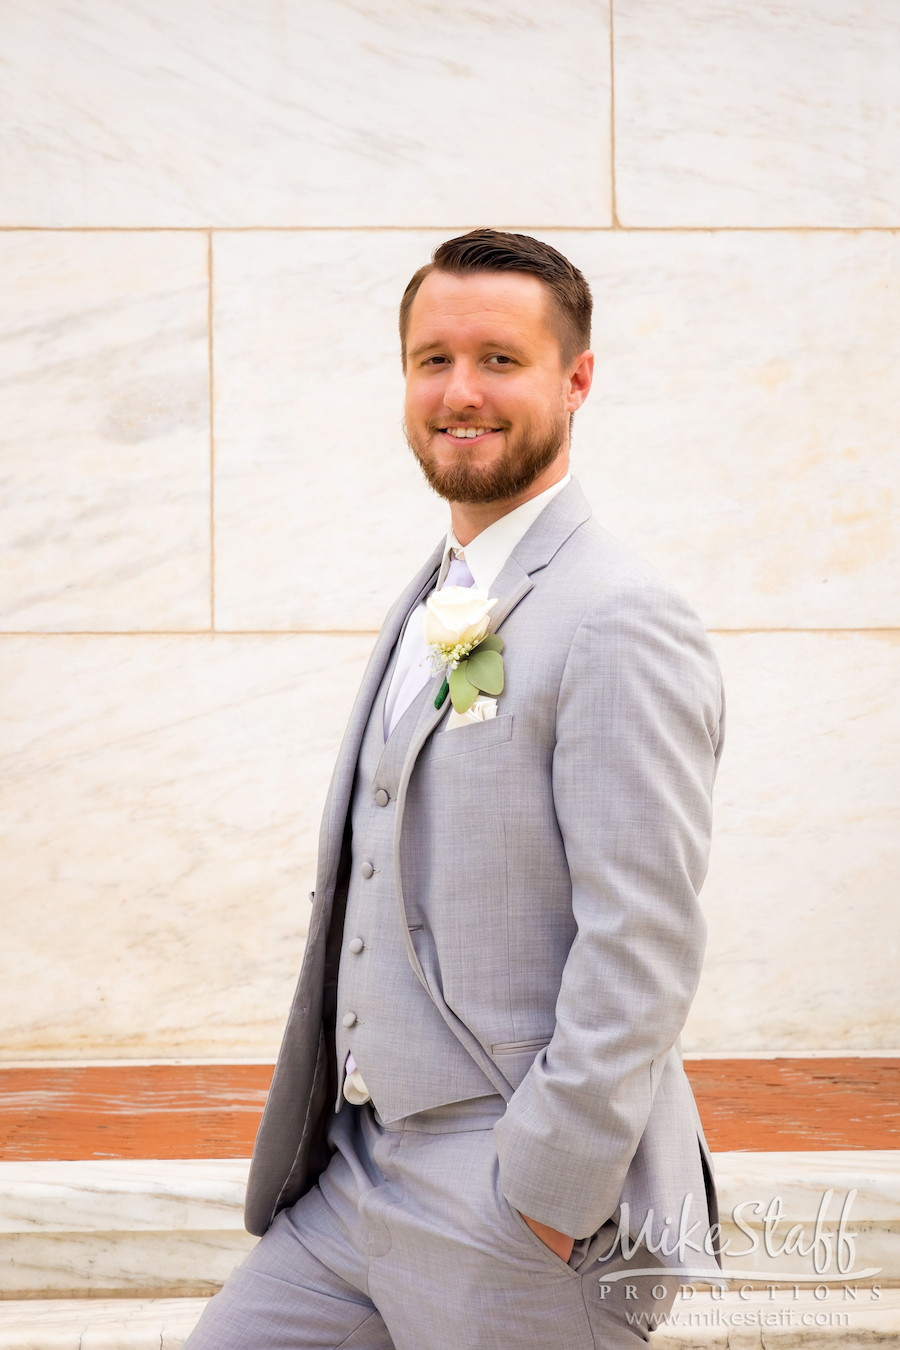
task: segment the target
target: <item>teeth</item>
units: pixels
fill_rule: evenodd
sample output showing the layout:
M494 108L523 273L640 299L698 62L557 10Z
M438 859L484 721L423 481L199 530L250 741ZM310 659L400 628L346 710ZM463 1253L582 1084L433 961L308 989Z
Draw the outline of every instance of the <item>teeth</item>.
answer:
M449 434L459 439L468 438L475 438L481 435L490 433L491 428L475 428L469 427L467 428L446 428Z

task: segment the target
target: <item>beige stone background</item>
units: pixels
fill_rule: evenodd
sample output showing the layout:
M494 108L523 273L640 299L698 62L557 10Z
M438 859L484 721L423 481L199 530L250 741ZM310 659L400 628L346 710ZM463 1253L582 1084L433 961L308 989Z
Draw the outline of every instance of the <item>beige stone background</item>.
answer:
M385 607L443 530L444 510L419 481L402 439L395 310L403 284L440 239L483 222L531 231L557 244L585 270L595 291L599 380L576 426L575 469L602 522L673 578L705 618L724 667L730 711L712 866L703 897L711 932L706 970L684 1043L692 1050L875 1049L900 1045L897 986L900 475L900 7L895 0L654 0L466 0L443 6L400 0L7 0L0 11L0 630L2 773L0 1052L6 1058L269 1057L275 1050L302 952L320 804L353 691Z

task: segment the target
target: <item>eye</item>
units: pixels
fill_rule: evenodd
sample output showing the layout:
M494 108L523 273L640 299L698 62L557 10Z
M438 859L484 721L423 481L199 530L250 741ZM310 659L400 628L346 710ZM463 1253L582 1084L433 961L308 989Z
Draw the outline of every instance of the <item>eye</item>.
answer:
M515 364L512 358L503 354L494 354L487 358L487 361L495 363L499 366L510 366Z
M437 366L449 363L448 358L441 355L435 355L422 362L423 366Z

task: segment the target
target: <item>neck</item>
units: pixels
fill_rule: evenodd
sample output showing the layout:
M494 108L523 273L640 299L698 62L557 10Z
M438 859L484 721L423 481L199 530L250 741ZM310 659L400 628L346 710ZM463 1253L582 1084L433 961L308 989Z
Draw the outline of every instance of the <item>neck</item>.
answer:
M565 447L549 467L520 493L512 497L484 503L472 503L450 502L451 520L454 535L463 549L478 535L496 521L553 486L564 478L568 471L568 447Z

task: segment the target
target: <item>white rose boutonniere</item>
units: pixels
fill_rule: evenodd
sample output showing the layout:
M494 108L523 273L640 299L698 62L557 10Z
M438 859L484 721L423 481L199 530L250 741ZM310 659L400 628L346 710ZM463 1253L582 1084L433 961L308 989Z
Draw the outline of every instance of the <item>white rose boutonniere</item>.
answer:
M449 692L454 709L463 714L472 706L480 691L493 696L499 695L503 688L503 640L488 632L490 611L498 601L482 589L448 586L428 597L423 618L423 631L426 643L430 646L435 667L447 673L435 701L435 708L441 708Z

